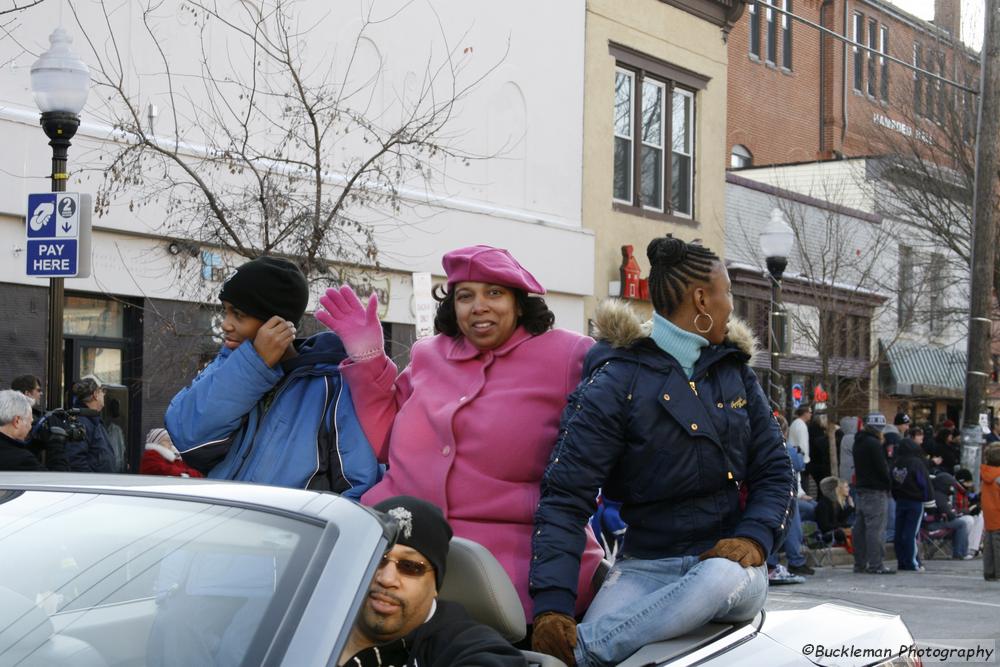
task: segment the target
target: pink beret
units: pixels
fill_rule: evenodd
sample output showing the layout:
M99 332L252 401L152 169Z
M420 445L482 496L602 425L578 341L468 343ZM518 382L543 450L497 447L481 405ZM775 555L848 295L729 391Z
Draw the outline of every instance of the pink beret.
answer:
M529 271L518 263L507 250L484 245L475 245L454 250L445 254L442 260L442 264L448 279L447 286L450 291L456 283L465 281L482 282L520 289L532 294L544 294L545 290Z

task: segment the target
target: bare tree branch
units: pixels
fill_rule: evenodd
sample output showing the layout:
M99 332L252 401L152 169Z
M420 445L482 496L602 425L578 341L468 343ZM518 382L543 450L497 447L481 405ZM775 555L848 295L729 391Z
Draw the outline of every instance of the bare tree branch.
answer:
M379 267L374 220L396 218L404 203L400 188L421 184L428 191L440 160L470 161L484 158L462 150L447 132L456 105L478 87L505 57L471 78L463 75L468 50L452 48L439 17L435 15L445 52L437 56L431 49L415 94L401 93L383 103L376 95L385 74L382 56L366 46L373 27L398 19L416 3L408 2L385 16L376 16L374 2L367 9L345 62L325 60L305 44L315 39L313 23L303 30L297 28L298 9L307 6L297 0L272 0L241 4L242 12L224 11L215 0L185 0L180 9L195 22L182 39L197 39L200 51L187 50L197 59L197 74L184 70L168 49L163 24L170 19L158 0L143 0L141 14L150 53L156 53L162 72L139 75L140 84L130 84L104 2L104 35L90 34L72 1L70 5L95 59L94 82L111 94L108 112L121 140L98 192L96 210L102 215L118 199L128 197L136 208L157 200L168 212L162 231L171 237L186 238L246 257L277 253L295 258L311 280L327 279L330 263ZM145 105L137 90L160 90L170 108L170 141L144 122ZM201 82L199 91L185 82Z

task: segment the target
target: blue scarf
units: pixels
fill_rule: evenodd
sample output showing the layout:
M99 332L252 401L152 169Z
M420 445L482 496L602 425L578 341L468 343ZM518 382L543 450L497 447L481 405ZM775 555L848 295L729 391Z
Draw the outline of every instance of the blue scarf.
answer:
M653 318L653 328L650 336L659 348L673 357L678 361L689 378L692 376L695 363L699 357L703 348L709 345L709 341L699 335L682 329L658 314L654 313Z

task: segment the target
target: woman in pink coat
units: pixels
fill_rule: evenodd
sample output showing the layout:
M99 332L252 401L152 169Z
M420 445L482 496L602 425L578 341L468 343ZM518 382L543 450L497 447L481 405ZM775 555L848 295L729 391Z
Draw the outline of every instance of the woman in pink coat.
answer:
M369 506L394 495L414 495L441 506L456 535L484 544L502 564L517 589L529 623L533 617L528 581L534 515L540 496L540 482L556 440L560 416L568 396L580 381L583 357L594 341L577 333L552 328L554 316L542 299L527 294L544 294L544 287L505 250L479 245L448 252L443 259L448 289L434 294L439 303L435 321L436 336L414 343L410 364L400 374L385 354L375 295L364 308L350 287L328 290L316 317L341 337L350 358L340 368L350 387L355 409L378 458L390 466L384 478L361 498ZM588 546L582 560L577 613L582 613L591 600L591 580L603 553L588 527Z

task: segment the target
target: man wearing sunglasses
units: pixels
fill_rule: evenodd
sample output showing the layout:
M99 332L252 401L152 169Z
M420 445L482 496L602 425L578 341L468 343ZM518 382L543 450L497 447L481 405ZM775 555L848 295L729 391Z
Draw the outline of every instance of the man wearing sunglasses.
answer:
M383 557L338 664L351 667L387 666L454 667L526 667L527 663L522 654L492 629L473 620L458 603L437 600L437 593L442 585L452 531L439 508L429 502L409 496L397 496L378 503L374 508L396 520L400 529L396 544Z

